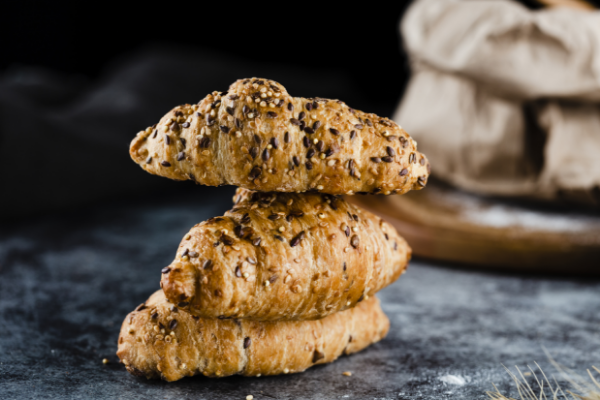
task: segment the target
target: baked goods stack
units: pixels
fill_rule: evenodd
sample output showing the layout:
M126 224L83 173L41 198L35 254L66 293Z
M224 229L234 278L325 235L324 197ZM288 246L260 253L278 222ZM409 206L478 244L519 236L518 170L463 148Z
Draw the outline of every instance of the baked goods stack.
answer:
M392 226L376 216L345 201L340 195L365 194L399 194L426 186L430 165L404 130L388 119L358 111L337 100L294 98L278 82L255 78L235 81L226 93L214 92L195 105L176 106L154 126L140 132L132 142L129 154L141 167L152 174L214 186L228 184L238 186L232 210L196 225L184 236L173 262L162 270L161 289L127 316L122 326L117 354L131 374L171 381L198 374L214 377L234 375L257 376L300 372L312 366L333 361L342 354L354 353L385 337L390 325L374 294L394 281L405 271L412 252Z

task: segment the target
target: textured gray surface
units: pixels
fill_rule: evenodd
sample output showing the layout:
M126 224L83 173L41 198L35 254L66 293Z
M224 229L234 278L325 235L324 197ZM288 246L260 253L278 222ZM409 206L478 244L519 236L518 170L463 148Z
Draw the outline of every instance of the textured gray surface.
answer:
M537 361L548 371L552 370L543 352L543 346L560 362L582 373L591 365L600 363L600 280L538 277L477 272L413 261L407 274L380 294L384 309L392 321L392 327L386 339L362 352L299 374L276 377L211 379L200 377L186 379L171 384L136 378L126 372L115 356L117 336L123 317L158 287L160 269L169 263L182 236L194 224L220 213L230 205L231 188L221 188L183 196L166 196L141 204L114 204L0 226L0 399L54 398L189 399L244 399L248 393L258 399L444 399L480 399L495 384L504 392L516 397L516 392L501 364L525 366ZM443 378L449 375L464 378L465 384L446 384ZM341 376L342 371L353 371L352 377ZM100 361L106 357L112 362L107 366Z

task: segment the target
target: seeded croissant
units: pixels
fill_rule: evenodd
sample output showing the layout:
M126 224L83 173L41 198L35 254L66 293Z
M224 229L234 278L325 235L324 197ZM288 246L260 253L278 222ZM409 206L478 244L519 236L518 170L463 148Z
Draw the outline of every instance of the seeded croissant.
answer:
M161 378L168 381L175 381L184 377L200 374L212 377L222 377L237 374L248 376L272 375L300 372L314 365L332 362L341 355L355 353L384 338L389 329L389 321L381 309L378 300L374 297L363 302L355 308L329 316L319 321L296 321L262 322L246 320L239 321L198 318L178 309L166 300L162 291L158 291L126 317L121 329L117 354L131 374L148 378Z
M421 189L427 183L430 167L426 157L417 151L416 142L392 120L352 109L339 100L295 98L290 96L283 86L273 81L255 78L235 81L226 93L212 92L196 105L184 105L175 108L162 118L158 124L139 133L131 143L130 152L132 159L150 173L178 180L192 180L200 184L214 186L228 184L259 191L302 192L313 190L330 194L378 193L385 194L404 193L412 189Z
M409 246L393 227L378 217L335 196L316 193L296 194L254 192L239 188L234 198L235 206L222 217L212 218L192 228L180 244L175 260L162 270L161 286L170 301L194 315L209 318L244 318L258 320L297 320L318 319L351 307L396 280L405 270L411 254Z

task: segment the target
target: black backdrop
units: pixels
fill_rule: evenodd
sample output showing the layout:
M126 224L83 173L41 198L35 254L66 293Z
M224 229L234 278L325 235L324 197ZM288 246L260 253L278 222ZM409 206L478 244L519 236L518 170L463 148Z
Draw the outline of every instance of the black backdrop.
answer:
M128 143L137 131L155 123L157 119L176 104L199 101L209 91L223 90L238 77L260 76L278 80L295 96L340 98L356 108L389 116L400 99L410 69L402 49L397 25L409 1L399 1L354 7L344 3L318 3L312 2L270 5L261 3L236 4L203 2L162 2L159 6L117 7L101 3L52 1L5 1L0 7L0 183L0 219L12 219L101 200L134 198L166 190L205 190L144 174L128 157Z
M357 8L338 2L309 2L271 5L260 3L229 4L225 2L162 2L133 8L124 3L119 7L98 3L63 1L33 1L22 0L3 2L0 14L1 49L0 70L19 64L44 66L60 71L92 77L99 77L109 61L126 54L144 45L155 43L192 45L258 62L275 62L311 68L324 65L343 71L352 77L363 96L380 96L393 103L407 78L398 71L407 71L405 58L399 50L401 46L397 27L400 17L410 1L406 0L372 4L362 2ZM520 1L530 7L535 7L535 0Z
M337 2L326 6L318 2L291 3L272 6L262 3L229 4L225 2L161 2L133 8L106 6L101 3L21 1L5 2L0 17L0 24L3 40L0 68L5 69L12 64L42 65L60 71L93 77L100 76L108 61L145 45L155 43L179 45L190 45L258 62L275 62L302 67L327 66L351 74L363 96L385 96L388 101L395 102L404 80L397 70L405 71L405 59L399 51L400 45L397 30L398 21L408 2L401 0L370 8L364 2L360 8Z

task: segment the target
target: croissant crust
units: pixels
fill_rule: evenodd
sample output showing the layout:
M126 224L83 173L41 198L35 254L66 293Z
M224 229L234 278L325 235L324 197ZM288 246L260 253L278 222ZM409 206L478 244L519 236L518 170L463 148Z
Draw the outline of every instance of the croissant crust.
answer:
M389 330L389 321L380 308L379 301L374 297L364 301L356 307L316 321L292 321L264 322L245 320L224 320L199 318L182 311L166 300L162 291L158 291L126 317L121 329L117 354L130 373L148 378L160 378L172 382L187 376L201 374L211 377L222 377L236 374L254 376L300 372L314 365L331 362L341 355L354 353L383 338Z
M338 100L291 97L283 86L275 81L254 78L235 81L226 93L214 92L195 105L188 104L176 107L164 116L157 125L140 132L133 140L130 147L131 158L147 172L177 180L192 180L200 184L214 186L228 184L259 191L302 192L313 190L330 194L376 193L387 194L404 193L412 189L420 189L426 185L430 168L426 157L417 151L416 143L404 130L391 120L353 109Z
M297 320L318 319L353 306L396 280L405 270L411 255L411 249L393 227L378 217L335 196L317 193L294 194L254 192L239 188L234 198L236 205L222 217L216 217L195 226L184 236L173 262L163 270L161 286L169 300L194 315L210 318L244 318L258 320Z

